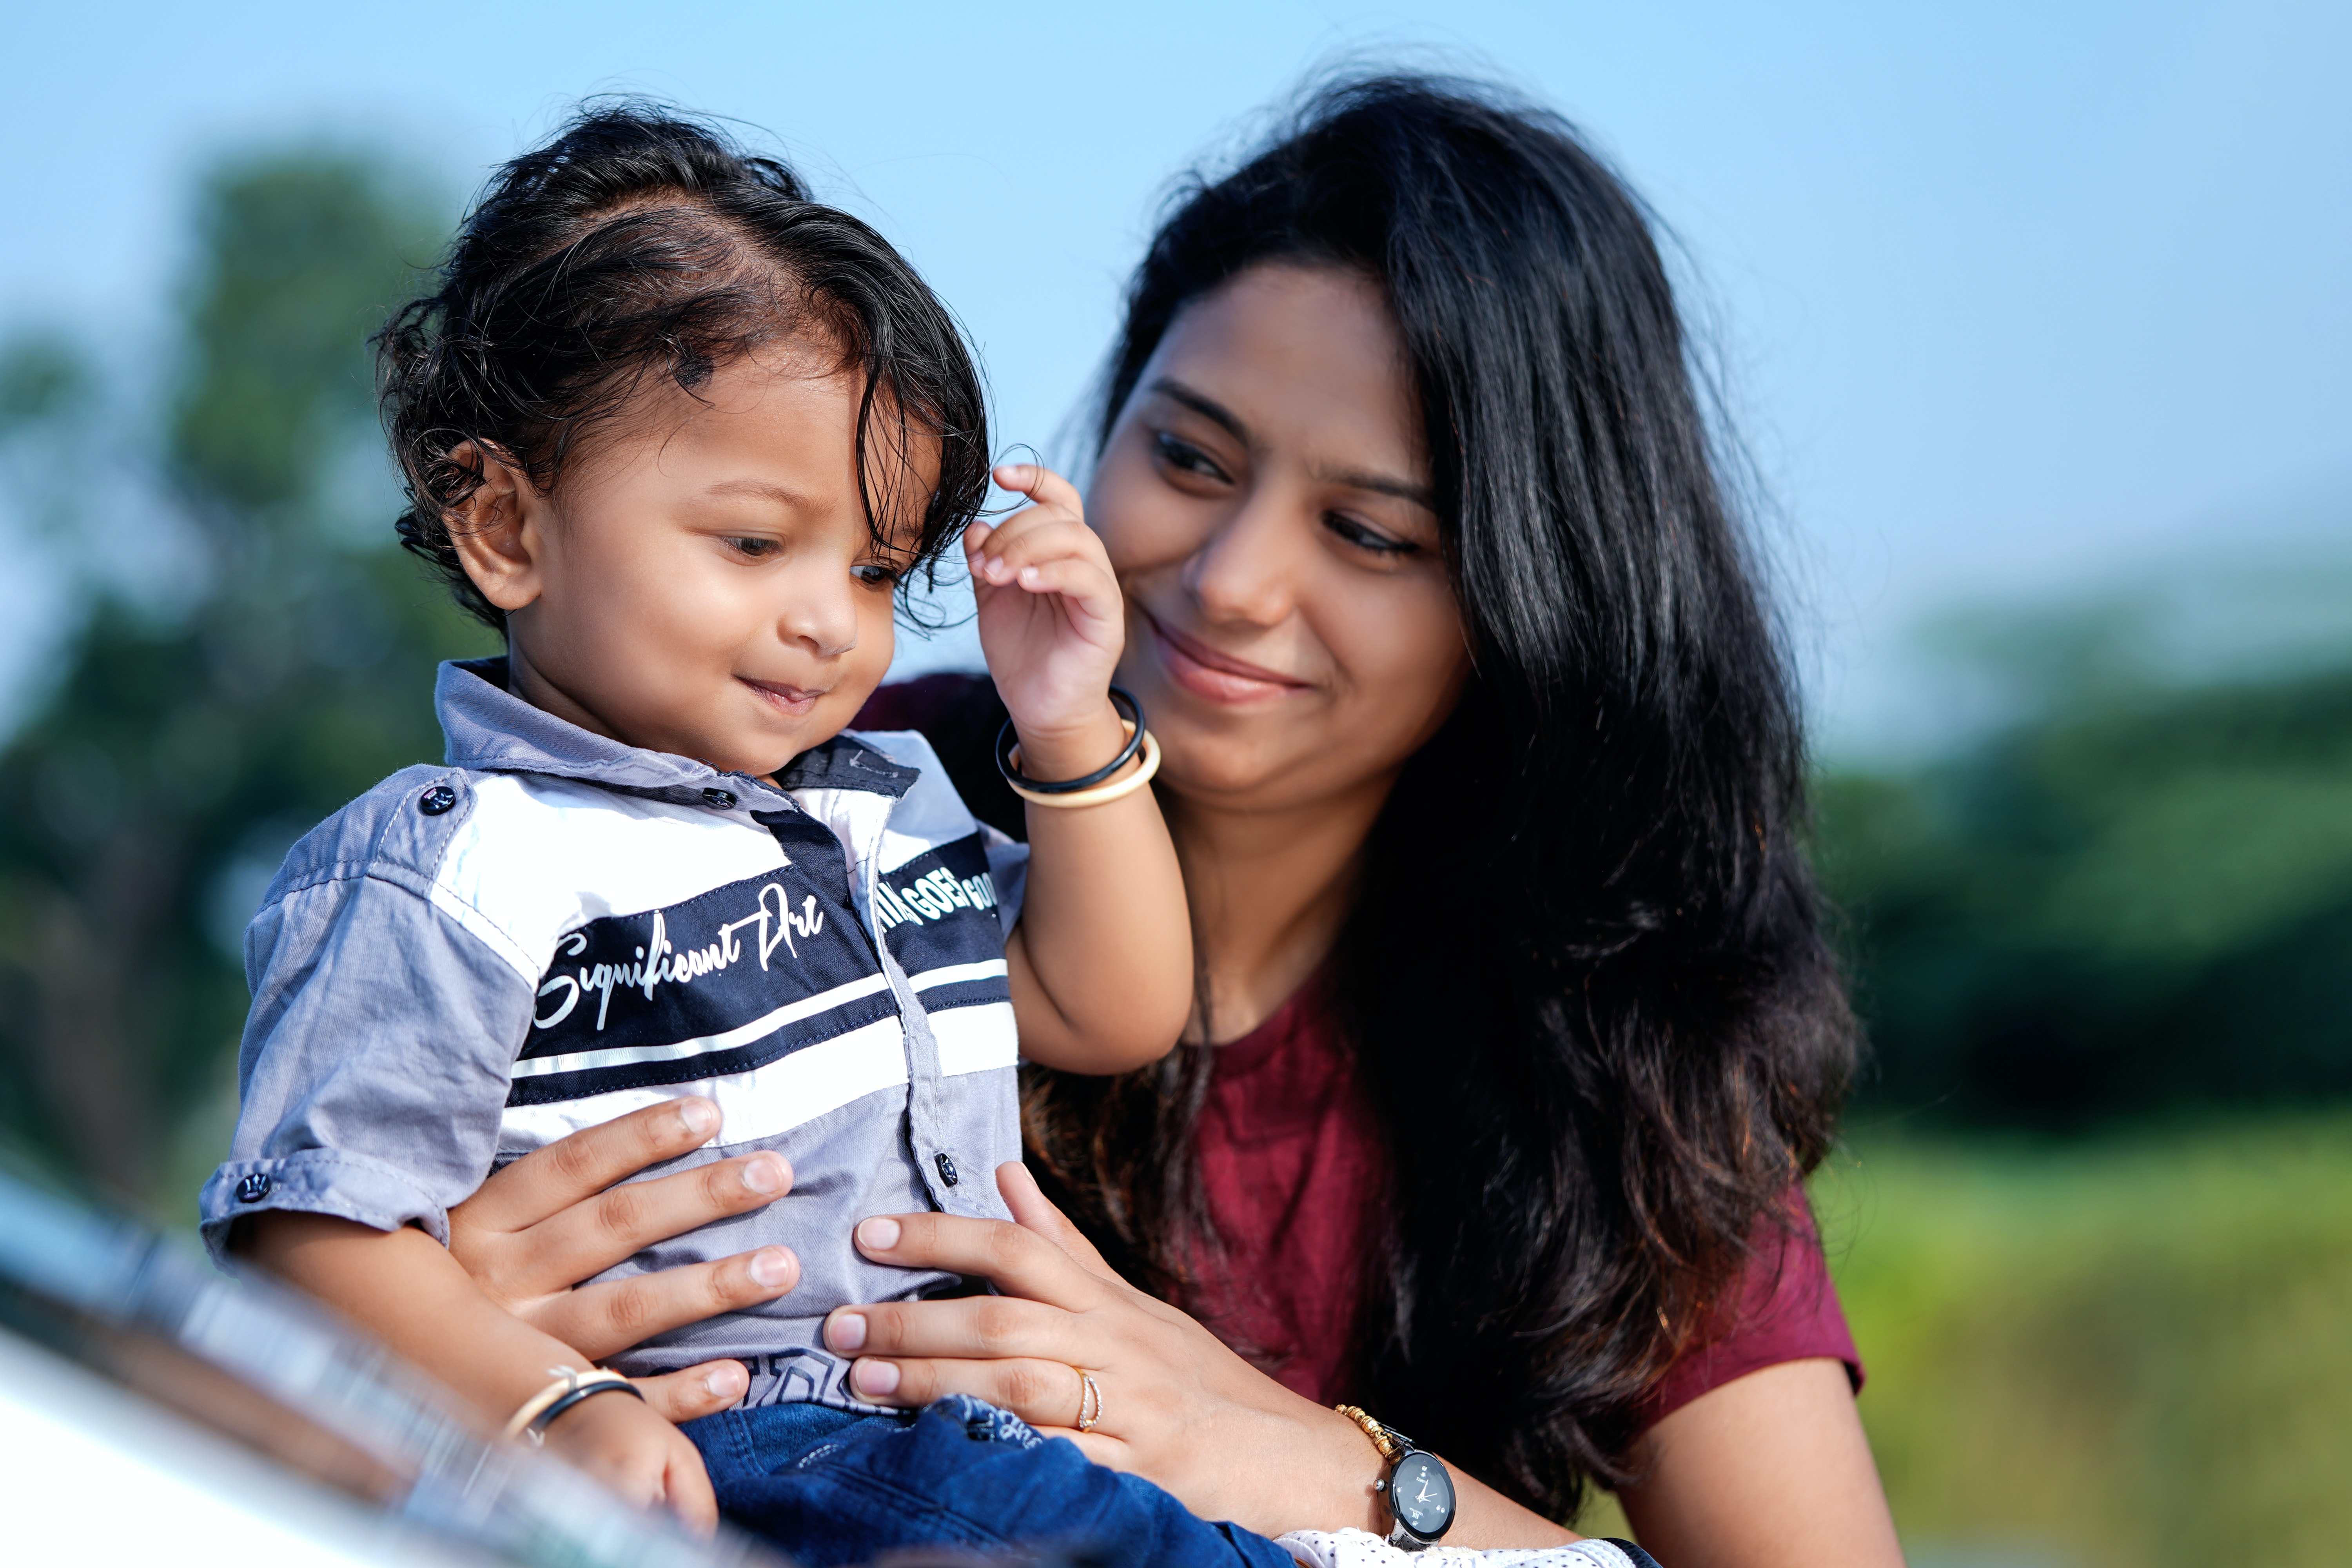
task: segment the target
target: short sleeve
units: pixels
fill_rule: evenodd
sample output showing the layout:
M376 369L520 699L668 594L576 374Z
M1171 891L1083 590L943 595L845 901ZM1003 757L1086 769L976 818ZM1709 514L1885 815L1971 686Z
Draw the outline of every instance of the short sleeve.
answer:
M477 1189L493 1164L511 1064L530 1026L531 984L420 887L347 865L337 874L289 890L263 909L247 932L247 969L255 997L239 1054L240 1113L230 1153L200 1194L200 1219L207 1248L222 1263L231 1226L246 1214L282 1209L335 1215L386 1231L415 1222L446 1245L446 1209Z
M1787 1224L1766 1220L1764 1244L1756 1247L1737 1286L1735 1303L1719 1331L1682 1353L1643 1403L1638 1425L1645 1429L1705 1394L1767 1366L1808 1359L1833 1359L1843 1363L1854 1391L1860 1392L1865 1373L1829 1273L1821 1242L1801 1193L1790 1191Z
M1015 841L995 829L983 826L983 840L992 885L996 892L1001 924L1004 935L1009 938L1019 919L1025 897L1025 884L1030 852L1028 844Z

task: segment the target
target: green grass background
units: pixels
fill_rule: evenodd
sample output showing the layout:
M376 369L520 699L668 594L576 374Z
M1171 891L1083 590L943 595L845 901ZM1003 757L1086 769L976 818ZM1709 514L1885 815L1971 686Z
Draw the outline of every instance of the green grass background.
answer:
M2190 1125L2063 1142L1858 1134L1813 1183L1833 1271L1870 1374L1859 1404L1913 1568L2147 1568L2243 1563L2282 1568L2352 1563L2352 1116L2336 1115ZM1612 1500L1600 1499L1580 1523L1589 1533L1626 1533Z

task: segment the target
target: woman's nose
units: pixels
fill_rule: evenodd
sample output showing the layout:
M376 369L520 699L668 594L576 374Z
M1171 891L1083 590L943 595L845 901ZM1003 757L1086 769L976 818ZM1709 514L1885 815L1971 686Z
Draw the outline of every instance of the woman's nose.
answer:
M1259 490L1229 514L1187 561L1181 579L1207 621L1271 626L1288 617L1295 604L1306 526L1276 496Z

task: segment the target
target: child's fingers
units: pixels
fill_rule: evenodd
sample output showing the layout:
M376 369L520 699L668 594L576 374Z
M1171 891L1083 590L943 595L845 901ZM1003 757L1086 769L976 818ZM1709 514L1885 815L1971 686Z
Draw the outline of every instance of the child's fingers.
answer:
M1116 614L1118 594L1115 581L1093 563L1074 558L1065 558L1021 567L1013 576L1012 585L1027 594L1060 595L1083 612L1107 617Z
M1008 463L997 466L992 476L1000 489L1028 496L1040 505L1066 509L1075 514L1082 514L1082 501L1076 488L1056 472L1041 465Z
M683 1452L674 1452L664 1471L664 1489L667 1506L693 1533L706 1537L715 1534L719 1516L713 1489L697 1450L681 1434L677 1440Z
M1100 540L1080 522L1067 520L1049 520L1037 522L1016 532L1009 529L1001 530L982 552L972 557L971 566L976 580L1000 585L1012 581L1023 568L1068 559L1081 560L1108 575L1108 558Z
M676 1425L730 1408L748 1390L749 1372L740 1361L723 1360L658 1375L631 1380L650 1407Z

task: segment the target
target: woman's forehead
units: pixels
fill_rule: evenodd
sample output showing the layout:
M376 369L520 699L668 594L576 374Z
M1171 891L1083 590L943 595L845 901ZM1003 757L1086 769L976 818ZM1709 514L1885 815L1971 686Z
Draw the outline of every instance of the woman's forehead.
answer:
M1253 268L1180 311L1142 373L1137 390L1210 404L1225 414L1236 437L1258 447L1283 448L1301 458L1354 471L1380 472L1421 488L1429 482L1413 381L1402 340L1378 284L1353 269L1281 263Z

